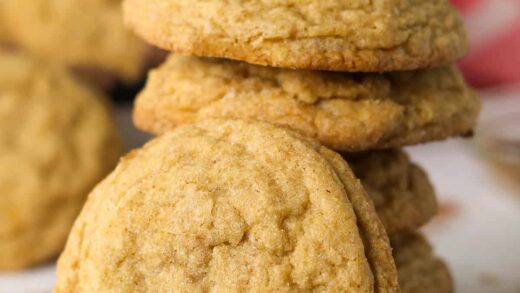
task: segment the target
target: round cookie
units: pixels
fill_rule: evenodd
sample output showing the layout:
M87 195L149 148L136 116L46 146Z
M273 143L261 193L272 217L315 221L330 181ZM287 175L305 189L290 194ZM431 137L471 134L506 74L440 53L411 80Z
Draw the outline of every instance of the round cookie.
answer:
M419 0L411 1L389 0L369 1L363 0L291 1L235 1L213 0L208 1L158 0L126 0L123 5L125 20L129 27L152 44L181 54L234 59L250 63L275 67L321 70L373 72L409 70L450 63L467 52L465 31L459 16L448 0Z
M340 292L398 292L396 271L385 231L363 189L340 156L313 141L302 138L292 132L261 122L211 120L199 124L180 127L151 141L141 149L127 155L112 174L94 189L73 228L65 250L58 262L56 292L103 292L112 290L134 292L140 291L155 292L272 292L317 291Z
M398 271L400 288L402 293L413 293L417 292L432 293L450 293L454 291L453 286L453 280L448 268L444 262L433 254L432 248L423 236L418 233L409 233L405 234L398 234L390 236L394 256Z
M103 96L86 87L60 68L30 59L26 56L0 51L0 270L10 270L24 268L40 263L58 255L64 246L70 229L89 192L116 164L119 154L119 140Z
M289 127L318 140L332 149L350 151L395 147L441 139L453 136L470 134L475 124L480 108L479 98L468 88L458 70L452 67L418 71L382 74L361 74L287 70L251 65L242 62L171 55L164 65L150 73L146 88L139 94L134 111L134 121L139 128L155 133L162 133L180 124L203 120L209 118L244 118L261 120Z
M2 13L4 29L8 34L13 45L45 60L69 66L91 79L105 79L114 76L126 82L132 82L138 79L142 75L148 56L151 52L150 47L134 36L124 28L120 0L73 1L67 0L0 0L0 9Z
M427 223L437 213L437 204L435 192L425 172L419 167L412 163L404 151L396 150L389 150L385 151L375 151L364 153L344 154L356 177L360 179L362 184L373 201L378 214L388 233L392 234L402 231L412 231Z

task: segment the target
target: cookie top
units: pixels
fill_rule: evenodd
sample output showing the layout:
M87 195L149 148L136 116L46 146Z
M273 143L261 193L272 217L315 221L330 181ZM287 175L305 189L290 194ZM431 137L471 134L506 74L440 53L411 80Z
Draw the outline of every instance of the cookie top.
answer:
M114 172L95 188L75 224L64 252L58 262L56 292L63 292L138 291L156 292L167 291L200 292L301 292L308 291L349 292L398 292L396 272L384 229L362 187L339 155L291 132L268 124L257 122L212 120L195 125L184 126L157 138L124 158Z
M117 135L103 96L86 87L60 68L30 59L25 56L0 51L0 270L6 270L23 268L39 263L59 254L65 243L69 230L89 191L116 163L119 153L119 144Z
M415 230L428 222L437 213L437 202L434 190L425 172L418 166L411 162L408 156L404 151L396 150L376 151L364 153L343 155L351 167L354 173L360 180L373 201L378 214L388 233L393 235L397 232Z
M149 42L165 49L188 55L229 58L255 64L277 67L320 70L377 72L415 69L450 63L467 52L466 36L460 17L447 0L423 0L409 1L391 0L369 1L363 0L291 1L235 1L213 0L208 1L156 0L125 0L123 6L126 24L134 31Z
M441 259L434 255L431 246L421 234L417 233L407 233L403 234L397 234L390 237L396 264L398 269L399 279L399 283L402 293L413 293L417 292L434 293L449 293L453 292L453 280L447 266Z
M12 44L40 58L69 66L80 71L85 71L92 75L114 75L123 81L130 82L134 81L141 76L150 48L124 28L120 0L73 1L67 0L0 0L4 29L8 34ZM92 74L93 69L97 74Z
M180 124L212 118L245 118L262 120L289 127L318 140L332 149L350 151L395 147L441 139L471 133L480 109L480 100L467 86L457 69L449 67L428 70L383 74L361 74L290 70L251 65L242 62L171 55L161 67L151 72L146 86L137 99L134 111L134 121L139 128L155 133L162 133Z

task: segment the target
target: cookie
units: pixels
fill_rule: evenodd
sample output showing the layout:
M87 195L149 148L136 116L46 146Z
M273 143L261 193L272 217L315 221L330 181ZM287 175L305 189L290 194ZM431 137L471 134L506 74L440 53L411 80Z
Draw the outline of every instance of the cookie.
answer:
M119 143L115 128L103 96L80 83L61 68L28 58L22 55L0 51L0 270L11 270L24 268L40 263L58 255L63 248L69 231L89 192L116 164L119 153Z
M418 166L411 162L406 153L400 150L388 150L386 151L375 151L364 153L343 155L351 167L356 177L360 179L364 187L374 203L377 212L388 233L393 235L397 232L415 230L428 222L437 212L437 202L434 190L425 172Z
M5 19L1 5L0 6L0 46L5 46L8 42L8 36L7 32L5 28L4 17Z
M152 44L181 54L234 59L254 64L276 67L321 70L375 72L417 69L437 65L448 64L464 54L467 50L465 31L459 16L447 0L435 0L402 1L396 0L368 1L362 0L351 1L341 0L319 1L235 1L213 0L209 1L155 0L126 0L123 5L125 21L132 30Z
M150 47L126 30L123 24L120 0L109 1L105 0L89 1L51 0L0 0L0 10L2 10L3 23L13 45L43 59L69 66L92 78L101 76L105 79L113 76L125 82L135 82L142 74L150 51Z
M363 189L340 156L311 140L305 139L290 131L260 122L210 120L199 124L180 127L151 141L141 149L127 155L112 174L94 189L73 228L65 250L58 262L56 292L103 292L107 291L144 292L293 292L297 291L360 292L398 292L396 272L385 231Z
M391 243L393 248L393 252L398 270L400 288L402 293L413 293L417 292L432 293L450 293L454 291L453 286L453 280L446 264L439 258L434 255L431 247L423 236L418 233L409 233L405 234L391 235Z
M287 70L252 65L219 59L207 59L171 55L165 64L150 73L147 85L137 98L134 115L135 124L143 130L155 133L162 133L180 124L189 123L210 118L238 118L257 119L289 127L318 140L330 148L347 151L354 151L395 147L443 139L453 136L470 134L475 124L480 108L479 98L468 87L457 69L450 67L418 71L382 74L358 74Z

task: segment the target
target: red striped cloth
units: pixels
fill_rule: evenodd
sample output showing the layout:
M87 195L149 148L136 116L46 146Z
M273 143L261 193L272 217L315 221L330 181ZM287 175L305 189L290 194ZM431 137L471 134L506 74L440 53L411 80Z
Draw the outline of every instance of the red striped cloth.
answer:
M488 87L503 86L513 84L520 84L520 0L452 0L453 4L458 7L462 14L467 27L469 41L471 49L469 55L460 62L461 67L470 83L478 87Z

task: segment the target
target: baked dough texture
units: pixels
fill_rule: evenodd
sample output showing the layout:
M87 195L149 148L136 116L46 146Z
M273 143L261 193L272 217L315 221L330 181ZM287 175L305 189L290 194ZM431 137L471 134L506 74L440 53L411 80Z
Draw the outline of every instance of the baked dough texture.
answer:
M418 292L431 293L452 293L454 290L453 280L446 264L439 258L433 254L432 248L425 238L417 232L411 233L397 234L390 237L396 264L398 268L399 282L402 293L414 293Z
M437 202L435 192L425 172L418 166L411 162L407 154L400 150L388 150L354 154L344 154L356 177L360 179L364 187L374 203L377 212L389 235L399 232L416 230L429 221L437 212Z
M287 1L271 0L258 1L192 0L126 0L123 5L126 24L135 32L149 42L162 48L186 55L229 58L250 63L275 67L321 70L374 72L408 70L448 64L464 54L467 50L465 31L459 16L448 0L339 0L311 1L291 0Z
M134 122L140 129L158 134L165 132L180 124L189 123L210 118L227 118L256 119L288 127L321 141L325 145L336 150L355 151L395 147L443 139L454 136L471 134L480 109L480 100L465 83L459 71L453 67L447 67L418 71L382 74L356 74L278 69L219 59L208 59L171 55L165 64L150 73L146 87L138 96L134 111Z
M2 24L11 44L30 53L42 59L72 67L80 71L95 75L91 71L108 76L113 74L119 79L128 82L136 81L142 75L150 47L126 30L123 23L120 0L109 1L105 0L0 0L0 15L3 19Z
M8 41L8 37L7 32L5 28L5 24L2 7L0 5L0 46L1 46L5 45Z
M40 263L58 255L65 245L68 233L90 190L99 181L115 166L119 155L119 140L103 96L81 84L62 69L21 55L0 51L0 270L9 270L25 268Z
M112 174L94 189L73 228L65 250L58 262L56 292L355 292L398 292L397 275L385 231L362 187L341 156L311 140L302 137L290 131L261 122L224 120L210 120L194 125L183 126L153 140L142 148L127 155Z

